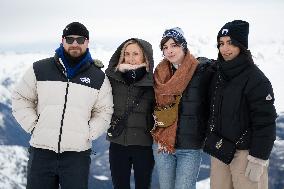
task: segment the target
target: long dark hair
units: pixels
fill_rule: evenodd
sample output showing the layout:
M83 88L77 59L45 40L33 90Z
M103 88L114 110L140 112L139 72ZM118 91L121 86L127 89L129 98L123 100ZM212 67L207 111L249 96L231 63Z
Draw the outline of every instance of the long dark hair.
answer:
M254 62L252 56L251 51L243 47L240 48L240 53L243 53L248 59L249 63L254 64Z

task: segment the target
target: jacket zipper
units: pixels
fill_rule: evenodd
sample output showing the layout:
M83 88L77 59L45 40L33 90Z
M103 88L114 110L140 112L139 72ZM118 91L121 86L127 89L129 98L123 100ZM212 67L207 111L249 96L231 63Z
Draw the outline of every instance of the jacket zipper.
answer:
M131 103L130 100L131 99L130 96L131 88L133 87L131 83L128 87L127 97L126 108L124 109L128 109L128 105L129 107ZM124 144L127 144L127 129L128 129L127 125L125 125L124 140ZM127 124L128 120L128 116L127 119L125 123Z
M218 106L218 110L217 114L218 118L217 120L217 124L219 127L219 131L222 132L222 114L221 116L222 112L222 108L223 100L223 95L221 95L219 101L220 99Z
M36 124L37 124L40 117L40 115L39 113L37 117ZM35 126L31 131L31 134L32 136L35 129Z
M61 151L60 147L62 132L63 123L65 114L66 107L68 94L69 84L69 80L68 78L67 83L65 97L64 107L63 110L61 122L59 137L58 146L58 153L60 153L60 149Z

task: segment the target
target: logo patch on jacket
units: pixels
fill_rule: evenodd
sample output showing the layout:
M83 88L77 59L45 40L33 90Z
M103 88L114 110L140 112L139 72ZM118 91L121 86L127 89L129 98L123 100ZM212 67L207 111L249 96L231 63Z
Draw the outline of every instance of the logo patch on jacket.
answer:
M85 83L90 84L90 78L86 77L82 77L81 79L80 77L81 82Z
M267 102L268 101L272 100L272 97L269 93L266 97Z

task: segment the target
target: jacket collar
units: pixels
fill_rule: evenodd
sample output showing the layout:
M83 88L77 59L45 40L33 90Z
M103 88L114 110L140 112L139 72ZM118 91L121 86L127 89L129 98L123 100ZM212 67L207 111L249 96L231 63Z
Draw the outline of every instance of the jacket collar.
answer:
M90 54L89 49L88 48L85 54L85 57L82 58L75 67L70 66L70 64L66 58L64 54L64 48L62 43L60 46L60 47L55 50L57 56L59 60L59 63L63 66L64 70L64 73L68 79L71 79L76 76L79 72L84 66L86 64L89 62L93 62L92 58Z
M68 78L67 75L66 69L65 66L61 60L56 53L54 56L54 58L56 66L65 77ZM89 61L87 62L79 68L74 76L74 77L80 73L88 69L89 69L89 68L93 63ZM70 77L69 79L71 79Z

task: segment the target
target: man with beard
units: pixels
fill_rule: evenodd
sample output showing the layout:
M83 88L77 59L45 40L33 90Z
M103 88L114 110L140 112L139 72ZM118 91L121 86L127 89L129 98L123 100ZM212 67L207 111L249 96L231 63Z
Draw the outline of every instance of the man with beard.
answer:
M88 188L88 178L90 163L90 159L92 140L96 139L108 129L113 110L113 102L111 86L108 79L100 68L94 62L88 49L89 37L89 33L86 27L82 24L78 22L74 22L67 25L63 31L62 42L59 48L54 51L56 56L35 62L32 67L28 70L15 88L12 98L12 104L13 114L21 126L26 132L31 133L28 167L27 182L27 189L58 189L59 185L63 189L84 189Z

